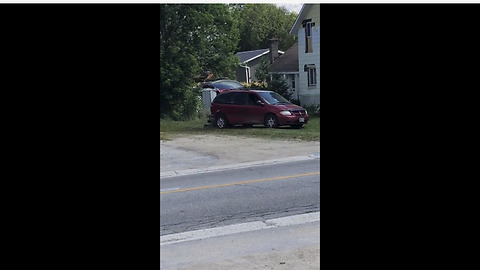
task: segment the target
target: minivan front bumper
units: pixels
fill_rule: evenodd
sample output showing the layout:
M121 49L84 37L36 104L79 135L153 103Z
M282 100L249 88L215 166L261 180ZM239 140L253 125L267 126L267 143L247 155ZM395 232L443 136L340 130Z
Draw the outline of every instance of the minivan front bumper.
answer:
M290 125L307 124L309 119L309 116L307 115L302 116L290 115L292 116L277 115L278 121L279 121L279 125Z

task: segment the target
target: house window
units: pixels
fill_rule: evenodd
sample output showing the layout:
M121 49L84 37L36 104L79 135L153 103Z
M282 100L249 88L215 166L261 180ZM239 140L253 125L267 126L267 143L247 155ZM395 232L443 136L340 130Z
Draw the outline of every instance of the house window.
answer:
M316 86L317 84L316 67L315 65L305 65L304 67L304 71L308 73L307 74L308 86Z
M292 91L295 91L295 76L292 76L291 81L291 87Z
M305 30L306 34L306 37L311 37L311 32L312 24L313 23L309 22L307 23L306 24Z
M303 26L305 30L305 53L309 53L313 52L312 41L312 27L315 26L315 23L311 22L311 19L310 19L303 21Z
M313 86L317 85L316 74L316 68L309 68L308 75L308 84L309 86Z

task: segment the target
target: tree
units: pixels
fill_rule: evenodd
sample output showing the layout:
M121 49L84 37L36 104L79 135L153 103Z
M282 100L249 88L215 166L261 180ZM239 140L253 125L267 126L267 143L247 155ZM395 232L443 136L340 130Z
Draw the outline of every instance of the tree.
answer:
M266 57L262 57L262 59L255 72L255 77L260 81L264 81L267 79L269 64L270 66L269 62Z
M233 55L238 43L239 34L237 21L233 17L233 10L224 4L160 4L160 117L170 117L175 120L184 120L194 117L200 100L192 90L195 85L195 78L201 77L207 71L213 72L215 76L233 77L238 60Z
M288 100L292 101L292 94L288 91L289 87L287 83L283 77L283 75L276 73L272 73L270 78L270 76L267 77L268 86L268 90L277 92L279 94L284 97Z
M236 6L233 8L239 21L240 34L239 51L246 51L267 48L269 45L268 40L274 37L279 38L279 49L284 51L291 47L296 41L296 35L290 35L289 32L299 14L287 11L284 7L278 7L273 4L244 4L246 5Z

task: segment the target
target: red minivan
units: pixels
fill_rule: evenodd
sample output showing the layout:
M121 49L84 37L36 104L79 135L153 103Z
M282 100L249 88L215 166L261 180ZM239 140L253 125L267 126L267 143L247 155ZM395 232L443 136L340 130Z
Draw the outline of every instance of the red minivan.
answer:
M272 91L252 90L231 90L218 94L211 103L210 112L211 110L210 120L216 126L221 129L231 125L240 125L251 126L255 124L262 124L270 128L275 128L281 126L289 125L293 128L299 128L308 123L309 117L305 109L292 103L277 93Z

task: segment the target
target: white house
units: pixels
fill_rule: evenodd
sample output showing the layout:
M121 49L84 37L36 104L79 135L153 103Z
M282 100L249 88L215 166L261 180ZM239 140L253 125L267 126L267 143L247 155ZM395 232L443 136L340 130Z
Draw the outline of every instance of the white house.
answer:
M320 105L320 4L304 4L293 26L290 31L290 34L297 35L298 39L298 60L299 68L298 81L296 84L299 99L302 106Z

